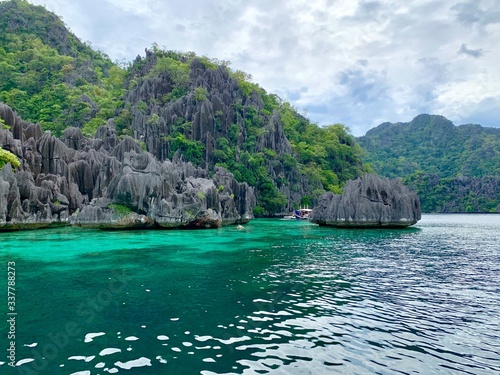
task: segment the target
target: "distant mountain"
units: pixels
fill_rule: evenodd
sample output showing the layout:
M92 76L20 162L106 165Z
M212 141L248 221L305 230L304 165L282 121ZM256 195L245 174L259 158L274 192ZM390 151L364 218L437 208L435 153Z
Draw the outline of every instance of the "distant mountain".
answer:
M443 116L423 114L416 117L409 123L384 123L367 132L365 136L357 138L360 144L366 151L365 161L378 173L384 176L405 178L405 182L416 189L421 199L424 212L484 212L499 209L500 201L500 129L483 127L475 124L456 126Z
M256 215L264 215L293 210L300 205L309 205L325 190L340 192L346 181L357 177L366 171L361 161L361 149L344 126L339 124L321 128L300 114L289 104L250 81L244 72L231 70L227 63L189 53L161 50L155 45L146 51L146 57L138 57L126 67L116 65L104 54L94 50L71 33L57 16L40 6L34 6L23 0L0 1L0 99L27 121L41 124L43 130L49 130L60 136L67 127L78 127L86 136L93 136L99 127L106 124L116 129L118 136L132 136L143 150L150 152L159 160L177 157L207 169L212 174L217 166L224 166L240 181L254 186L257 199Z

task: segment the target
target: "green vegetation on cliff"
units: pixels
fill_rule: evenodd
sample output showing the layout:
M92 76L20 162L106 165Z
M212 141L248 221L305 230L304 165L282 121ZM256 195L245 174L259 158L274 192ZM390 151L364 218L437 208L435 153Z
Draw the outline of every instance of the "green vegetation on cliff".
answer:
M288 103L251 82L249 74L229 69L229 63L187 53L163 50L156 45L125 68L111 62L106 55L79 41L56 15L22 0L12 0L0 3L0 100L10 106L25 120L40 123L44 129L59 135L69 126L80 127L85 135L92 136L99 126L107 123L115 127L120 135L131 135L145 149L161 160L180 157L208 169L212 173L217 165L225 167L241 182L245 181L256 188L257 204L256 213L264 215L291 210L300 205L311 204L325 190L339 192L347 180L356 178L366 170L361 161L361 150L345 126L337 124L322 128L302 116Z
M0 3L0 100L15 109L18 114L28 121L40 123L44 129L60 134L64 128L71 126L80 127L90 135L95 128L111 118L123 92L123 81L125 72L102 53L95 51L67 30L64 24L57 16L40 6L34 6L23 0L13 0Z
M496 210L500 205L500 129L483 127L471 124L457 126L442 116L422 114L408 123L383 123L358 139L361 145L367 152L365 160L376 172L384 176L404 178L406 183L416 189L420 197L424 212L486 212Z
M16 156L12 153L6 150L4 150L0 148L0 170L6 165L4 164L10 163L14 169L20 166L20 162Z

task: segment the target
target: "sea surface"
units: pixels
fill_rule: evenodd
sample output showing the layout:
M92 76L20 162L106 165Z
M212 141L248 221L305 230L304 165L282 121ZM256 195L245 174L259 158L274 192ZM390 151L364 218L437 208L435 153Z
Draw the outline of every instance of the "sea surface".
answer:
M0 233L0 315L0 374L145 374L500 374L500 215L486 215L425 215L415 227L402 230L343 230L316 226L308 222L257 219L240 229L233 227L200 231L102 231L68 228L8 233ZM8 262L15 271L15 287L13 304L8 304ZM15 343L15 362L9 359L11 340Z

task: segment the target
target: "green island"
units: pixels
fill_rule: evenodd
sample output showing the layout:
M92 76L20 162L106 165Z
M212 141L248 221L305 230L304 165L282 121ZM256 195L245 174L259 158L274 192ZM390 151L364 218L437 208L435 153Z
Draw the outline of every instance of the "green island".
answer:
M500 212L500 129L483 127L477 124L468 124L457 126L443 116L421 114L408 123L384 123L368 131L366 135L357 139L366 152L364 160L379 174L391 178L398 177L418 192L424 212Z

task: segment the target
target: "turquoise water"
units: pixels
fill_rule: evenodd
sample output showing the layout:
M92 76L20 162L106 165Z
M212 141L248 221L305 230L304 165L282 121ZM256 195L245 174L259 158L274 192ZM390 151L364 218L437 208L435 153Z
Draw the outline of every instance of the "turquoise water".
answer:
M343 230L319 227L306 222L255 219L242 230L233 227L202 231L144 231L108 232L68 228L0 234L0 261L2 265L0 305L4 317L0 326L0 373L27 374L266 374L500 374L500 215L425 215L416 227L405 230ZM15 302L16 368L8 365L7 268L7 262L15 262L16 278Z

